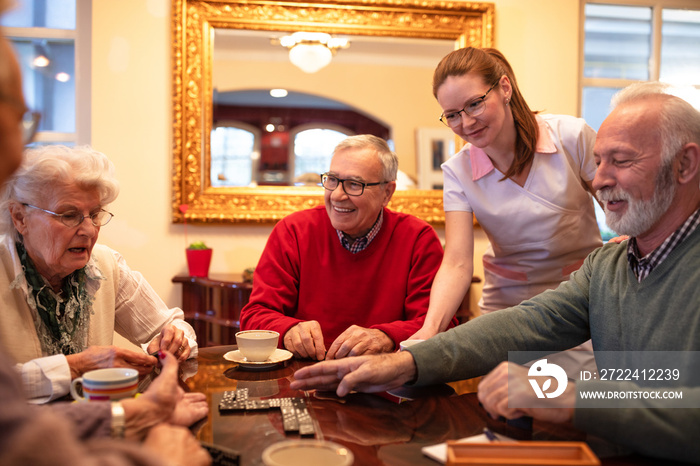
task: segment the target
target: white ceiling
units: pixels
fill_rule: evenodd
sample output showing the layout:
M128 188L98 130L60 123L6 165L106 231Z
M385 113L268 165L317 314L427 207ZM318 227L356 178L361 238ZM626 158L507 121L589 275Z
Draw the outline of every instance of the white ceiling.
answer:
M332 60L345 63L381 63L385 65L426 67L433 69L442 57L454 49L454 41L446 40L399 38L367 36L337 35L335 37L349 38L350 47L338 51ZM215 29L214 54L217 59L231 59L251 61L280 61L288 59L288 50L280 45L274 45L270 43L292 33L269 31L254 31L234 29Z

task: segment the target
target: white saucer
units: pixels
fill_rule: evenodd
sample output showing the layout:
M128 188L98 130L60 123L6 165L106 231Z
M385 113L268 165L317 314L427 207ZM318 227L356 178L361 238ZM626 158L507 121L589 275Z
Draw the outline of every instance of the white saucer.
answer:
M321 440L288 440L286 441L278 442L268 447L263 451L262 458L264 464L268 466L280 466L282 465L305 466L310 464L315 465L320 464L330 466L349 466L353 464L354 460L354 456L348 448L333 442Z
M258 369L268 368L292 358L293 354L286 350L277 348L267 360L258 362L247 361L240 351L236 350L228 352L224 355L224 359L237 363L242 366Z

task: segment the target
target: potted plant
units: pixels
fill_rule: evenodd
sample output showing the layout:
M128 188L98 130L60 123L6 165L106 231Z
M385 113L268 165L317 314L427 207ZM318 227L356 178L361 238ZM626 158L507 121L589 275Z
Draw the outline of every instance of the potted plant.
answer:
M188 265L189 275L193 277L208 277L208 273L212 255L212 249L206 246L206 244L202 241L198 241L190 244L186 250L186 256ZM185 239L187 244L187 220L186 213L189 206L186 204L181 204L179 209L183 216Z
M189 275L193 277L207 277L212 255L212 249L206 246L205 242L199 241L190 244L186 251L188 265Z

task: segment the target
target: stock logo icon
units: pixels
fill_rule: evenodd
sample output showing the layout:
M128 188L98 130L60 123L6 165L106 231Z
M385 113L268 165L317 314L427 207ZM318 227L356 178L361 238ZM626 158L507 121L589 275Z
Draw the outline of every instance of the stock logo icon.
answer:
M566 373L559 365L547 362L547 359L542 359L535 362L528 371L529 381L535 393L538 398L555 398L562 394L566 388L568 383L568 378ZM552 384L552 378L557 381L556 391L548 392ZM537 377L542 377L548 376L540 388Z

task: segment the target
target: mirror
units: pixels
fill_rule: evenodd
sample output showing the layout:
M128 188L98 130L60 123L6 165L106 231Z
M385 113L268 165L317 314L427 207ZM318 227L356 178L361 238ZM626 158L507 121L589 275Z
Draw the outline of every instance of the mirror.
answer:
M399 156L399 178L396 189L434 189L432 184L418 185L420 171L416 169L416 128L431 127L454 137L452 132L437 121L435 115L440 113L439 106L428 89L437 62L454 48L454 41L448 40L348 35L335 35L350 42L331 57L331 63L315 73L305 73L290 62L290 50L278 44L290 34L281 32L215 28L212 82L214 96L213 125L210 141L211 186L288 185L305 183L318 184L318 174L328 170L333 149L347 135L369 133L389 141ZM269 90L282 88L287 92L278 97L272 97ZM437 171L442 185L439 165Z
M492 46L494 5L489 3L447 3L436 1L381 0L357 2L299 2L173 0L173 193L172 209L174 222L188 221L194 223L251 223L274 222L295 211L321 204L323 200L322 188L312 187L259 186L255 187L212 187L210 177L210 137L213 111L214 35L218 29L289 32L304 31L325 32L333 34L426 40L436 39L453 41L455 46ZM442 192L434 190L397 191L390 205L391 209L413 214L435 225L443 224ZM430 99L429 81L415 93L427 93ZM184 215L180 208L184 203L189 207ZM356 93L363 93L366 89L357 89ZM345 99L354 99L352 94Z

